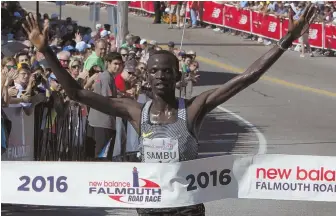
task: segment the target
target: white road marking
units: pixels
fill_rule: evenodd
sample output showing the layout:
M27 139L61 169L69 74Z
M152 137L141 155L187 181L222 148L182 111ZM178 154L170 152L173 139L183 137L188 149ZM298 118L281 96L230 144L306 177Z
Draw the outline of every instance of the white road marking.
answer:
M223 107L219 106L217 106L218 109L231 115L241 121L249 127L256 135L259 141L259 145L258 154L266 154L267 150L267 142L265 137L261 131L255 126L251 123L240 116L229 110Z

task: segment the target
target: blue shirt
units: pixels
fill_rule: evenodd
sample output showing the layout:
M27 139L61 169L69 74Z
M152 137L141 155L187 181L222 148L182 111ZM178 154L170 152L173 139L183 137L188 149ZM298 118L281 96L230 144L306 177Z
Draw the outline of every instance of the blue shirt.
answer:
M242 7L243 8L248 6L248 1L241 1L240 3L240 7Z

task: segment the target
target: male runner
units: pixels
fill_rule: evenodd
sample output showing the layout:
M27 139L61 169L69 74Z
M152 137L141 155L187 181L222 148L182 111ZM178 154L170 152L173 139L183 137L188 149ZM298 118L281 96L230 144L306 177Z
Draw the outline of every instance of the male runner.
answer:
M288 32L285 37L280 40L278 44L272 48L265 54L252 64L243 74L238 75L228 82L216 89L206 91L195 97L189 100L181 99L175 97L175 88L176 82L179 78L179 63L176 57L170 51L159 51L150 56L148 63L148 80L151 86L153 99L143 106L134 100L126 98L109 98L81 88L81 87L61 65L56 56L48 45L48 22L41 33L36 17L31 14L27 18L27 22L23 26L29 36L29 39L39 51L43 53L51 67L58 80L70 98L78 102L89 106L104 113L114 116L118 116L129 121L133 126L139 135L140 145L141 161L149 163L170 163L196 159L198 155L198 147L197 138L200 131L201 124L206 114L238 93L259 79L280 57L291 45L294 40L295 40L308 30L309 24L313 21L315 13L315 6L309 3L306 8L300 19L294 22L292 16L290 18ZM139 215L205 215L205 210L203 204L177 208L163 209L138 209ZM166 159L159 159L151 156L162 149L164 147L169 147L171 151L170 158ZM164 146L165 139L169 139L170 146Z

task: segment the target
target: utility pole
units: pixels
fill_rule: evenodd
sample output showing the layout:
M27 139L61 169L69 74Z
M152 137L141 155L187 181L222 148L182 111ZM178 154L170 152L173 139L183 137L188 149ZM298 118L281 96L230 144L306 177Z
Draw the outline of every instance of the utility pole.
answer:
M117 4L118 23L117 28L117 39L118 43L117 44L119 49L124 42L125 44L125 38L128 33L129 33L128 28L128 2L126 1L118 1Z
M95 1L93 4L93 28L92 28L94 32L96 28L97 18L96 20L97 17L96 16L97 10L96 12L97 8L96 9L97 6Z
M36 15L38 18L39 10L39 1L36 1Z
M60 4L59 7L59 20L62 20L62 4Z

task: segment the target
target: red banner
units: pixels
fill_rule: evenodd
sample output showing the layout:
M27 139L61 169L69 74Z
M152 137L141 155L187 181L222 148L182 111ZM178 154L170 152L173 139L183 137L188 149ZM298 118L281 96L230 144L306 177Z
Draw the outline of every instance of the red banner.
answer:
M224 6L223 4L219 4L211 1L204 1L203 12L203 21L211 24L223 26L223 10Z
M320 23L314 23L310 25L309 32L309 44L314 47L321 48L323 48L323 25ZM288 31L288 25L289 21L284 19L282 27L283 26L282 30L283 32L283 37ZM295 43L295 44L300 42L297 40L293 42Z
M276 40L280 40L281 36L281 24L280 19L274 16L268 15L264 15L261 13L256 12L252 12L252 33L258 35L265 36L263 37L268 38Z
M147 12L150 13L154 14L154 3L151 1L142 1L142 9Z
M231 28L247 32L250 32L251 30L251 26L250 24L251 20L250 15L250 11L246 10L240 10L238 9L234 6L229 5L225 5L224 8L224 25L230 28Z
M261 13L253 12L236 8L235 6L222 4L211 1L204 1L203 4L203 14L203 21L207 23L234 29L245 32L276 40L280 40L280 38L286 35L288 30L288 19L281 20L274 16L270 15L264 15ZM311 46L319 48L324 48L336 50L336 26L332 25L325 25L325 34L323 34L323 25L319 23L314 23L310 25L309 34L309 42ZM129 7L142 10L154 14L154 5L152 1L130 1ZM117 1L104 1L104 3L109 4L116 5ZM296 40L293 44L297 44L300 41ZM191 2L188 2L188 9L190 6Z
M137 9L142 9L141 5L141 1L130 1L129 6L130 8Z
M323 46L327 49L331 49L336 51L336 27L335 25L327 24L329 25L325 25L325 46Z

